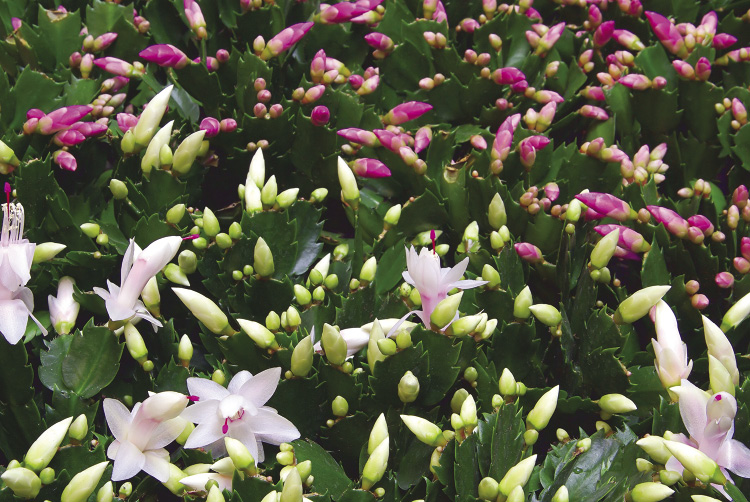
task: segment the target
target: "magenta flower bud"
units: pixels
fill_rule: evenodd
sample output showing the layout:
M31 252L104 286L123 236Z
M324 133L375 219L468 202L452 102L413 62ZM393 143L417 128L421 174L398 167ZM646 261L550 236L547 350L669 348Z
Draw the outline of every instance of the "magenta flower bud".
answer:
M227 118L220 121L220 128L221 132L227 133L231 133L237 129L238 125L235 119L231 118Z
M390 125L398 125L418 118L432 109L432 105L422 102L412 101L398 105L388 112L383 118L383 123Z
M374 32L369 34L364 37L365 41L373 48L385 52L389 52L393 50L394 46L392 39L385 35L377 32Z
M481 26L477 20L470 18L465 18L459 22L459 28L463 31L467 33L472 33Z
M260 55L261 59L267 60L280 54L288 49L301 39L312 27L315 24L312 22L298 23L290 26L281 31L270 40L268 42Z
M590 5L588 12L588 19L589 23L593 26L598 26L603 22L603 17L600 9L595 5Z
M734 278L732 274L728 272L718 272L715 277L715 281L718 287L723 289L727 289L732 287L734 283Z
M529 30L525 32L525 36L527 40L527 42L532 48L536 49L539 45L541 38L536 32Z
M77 168L77 162L74 156L68 152L63 150L57 150L53 155L53 161L57 164L63 169L69 171L75 171Z
M364 6L359 2L341 2L336 4L325 7L321 11L315 18L323 24L337 24L347 22L375 8L375 6L369 7L366 2Z
M549 28L549 29L541 38L536 48L535 53L540 55L545 53L552 49L552 48L561 36L565 28L565 22L561 22Z
M544 105L538 114L537 121L547 126L551 124L554 119L556 112L557 104L553 99Z
M601 47L603 46L612 39L613 34L615 27L615 21L607 21L598 26L593 36L593 41L596 47Z
M446 22L447 25L447 14L444 6L441 0L437 0L434 13L431 19L439 23Z
M603 89L600 87L594 87L588 86L581 91L581 95L588 99L599 101L605 101L606 99Z
M519 69L512 67L502 68L493 71L492 78L495 83L501 85L505 85L514 84L525 80L525 75Z
M312 111L311 116L311 120L314 126L322 126L328 123L330 119L330 113L329 109L325 106L316 106Z
M667 85L667 81L665 77L659 76L658 76L653 79L652 84L652 88L656 90L658 90L662 89Z
M560 189L557 183L553 182L549 182L544 186L544 190L546 197L551 201L549 202L554 202L558 198L560 193Z
M542 17L540 13L535 9L532 7L528 7L525 12L522 13L528 18L533 21L540 22L542 21Z
M695 227L699 229L705 236L710 236L714 230L714 226L708 218L702 215L695 215L688 218L688 223L690 227Z
M650 160L662 160L667 152L667 143L662 143L658 145L650 152L649 157Z
M125 133L136 125L138 121L137 117L129 113L118 113L116 116L116 120L119 127L123 133Z
M650 88L652 84L651 80L644 75L640 74L629 74L622 77L618 80L619 83L631 89L636 90L644 90Z
M206 117L200 122L199 130L204 130L205 132L204 138L208 138L215 137L220 131L220 122L216 118L212 117ZM122 114L118 114L118 122L119 120L119 115Z
M696 63L695 68L695 74L698 80L705 81L709 79L711 72L711 64L709 60L705 57L701 57Z
M577 194L575 198L604 217L610 217L616 220L623 222L636 217L636 213L632 210L628 204L615 196L606 193L592 192Z
M69 130L61 131L55 134L53 141L59 146L74 146L79 144L83 142L86 138L81 132L70 129Z
M529 88L529 84L526 80L522 80L510 85L510 89L513 93L522 94Z
M534 93L534 98L538 103L545 104L552 102L556 103L560 103L564 102L564 98L558 93L554 91L546 90L541 90Z
M129 82L129 78L120 76L116 76L105 80L102 84L101 88L101 92L116 92L123 88Z
M619 246L618 245L615 249L613 256L622 259L632 260L636 261L640 261L642 256Z
M365 158L355 159L351 164L351 166L356 175L366 178L382 178L391 176L391 172L387 166L377 159Z
M72 68L78 68L80 65L82 60L82 56L80 52L75 52L70 55L69 60L69 66Z
M272 96L271 92L267 89L263 89L259 91L258 92L256 96L258 100L259 101L263 103L267 103L271 100Z
M378 138L373 132L355 128L345 128L337 131L337 134L342 137L351 142L370 147L375 147L380 145Z
M11 25L14 32L20 29L22 25L23 24L21 19L16 17L12 17L11 20Z
M262 103L256 103L256 104L253 108L253 112L255 117L258 118L264 118L267 112L267 107Z
M429 144L432 138L432 129L428 126L423 126L416 131L414 142L414 151L418 153L424 150Z
M324 75L326 71L326 55L324 50L320 49L315 55L312 60L310 68L310 72L311 78L314 83L320 83L323 79Z
M734 191L732 197L733 204L737 206L741 209L744 209L747 204L750 197L748 191L747 187L744 185L739 185Z
M678 237L683 238L688 234L689 225L687 221L674 211L663 207L652 205L648 205L647 209L656 221L664 224L668 231Z
M278 118L283 112L283 107L282 105L277 103L277 104L272 105L269 109L269 114L271 118Z
M716 49L725 49L737 42L737 38L732 35L725 33L715 35L712 41L712 47Z
M701 23L698 27L702 27L707 34L715 34L718 24L718 16L714 11L710 11L702 18Z
M168 67L180 69L186 66L190 61L188 57L179 49L172 45L168 44L156 44L148 47L140 52L139 56L146 61L151 62L163 67Z
M365 80L361 75L354 74L348 77L348 82L354 90L358 90L361 87Z
M649 250L651 246L644 238L641 234L627 227L620 225L606 224L608 225L599 225L594 228L595 231L601 235L604 236L615 230L619 230L618 246L622 247L636 253L641 253Z
M741 274L747 274L750 270L750 261L742 257L734 257L733 264L736 270Z
M634 34L626 30L618 29L615 29L612 34L613 38L619 43L630 50L639 51L643 50L645 47L638 37Z
M376 90L379 84L380 77L376 74L366 79L362 84L356 91L358 95L365 95L370 94Z
M401 147L406 145L400 136L389 131L384 129L375 129L373 132L379 140L380 144L386 148L394 153L398 154Z
M578 111L581 115L587 118L604 121L609 118L608 113L602 108L590 105L585 105Z
M403 146L399 148L399 155L405 164L409 166L413 166L419 160L417 154L408 146Z
M39 119L37 127L37 132L47 135L66 129L82 118L90 113L94 107L87 105L72 105L70 106L61 108L54 111Z
M209 72L217 71L218 70L220 66L219 62L216 58L209 56L206 59L206 66ZM201 61L198 57L198 61L195 62L199 63Z
M685 46L684 40L678 29L674 26L672 22L661 14L655 12L647 11L645 14L655 34L669 52L680 57L687 57L687 49Z
M476 149L482 151L486 149L488 145L487 144L486 140L480 135L475 135L471 136L470 141L471 145Z
M740 246L740 250L742 255L745 259L750 260L750 238L748 237L742 237Z
M688 63L684 61L678 60L673 60L672 64L680 77L690 80L693 80L695 77L695 72L692 66Z
M219 49L216 53L216 58L219 62L220 63L224 63L228 61L230 56L228 51L225 49Z
M309 88L304 94L302 100L301 99L302 104L308 104L312 103L316 101L322 97L325 91L326 87L321 84Z
M534 245L530 243L521 242L513 245L519 257L525 261L534 264L542 263L544 260L542 253L540 249Z
M193 31L199 40L207 38L206 23L199 5L195 0L183 0L184 12L191 30Z
M71 126L70 130L76 131L84 135L85 139L86 138L97 136L103 134L108 130L108 126L105 119L100 122L77 122Z
M742 124L746 123L747 119L747 112L745 107L743 103L737 98L733 98L731 103L731 107L733 115L736 120Z
M125 77L138 77L142 74L137 71L133 65L120 59L112 57L104 57L93 60L93 64L106 71L113 74Z
M105 50L117 39L118 35L117 33L109 32L101 35L94 39L93 46L93 51L96 52Z
M40 119L45 116L45 114L42 110L33 108L27 111L26 116L27 120L32 119Z
M523 139L519 144L519 151L522 164L528 169L532 167L536 158L536 151L548 145L550 140L544 136L533 136Z
M509 153L512 145L514 132L520 122L521 114L515 114L505 119L498 129L492 146L491 156L493 160L497 160L504 161Z

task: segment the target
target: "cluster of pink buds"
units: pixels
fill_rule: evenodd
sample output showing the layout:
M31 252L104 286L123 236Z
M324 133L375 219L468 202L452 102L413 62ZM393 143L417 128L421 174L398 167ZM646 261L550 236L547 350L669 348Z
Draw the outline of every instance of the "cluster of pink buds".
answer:
M551 124L555 117L557 105L555 101L550 101L542 107L540 111L536 112L533 108L529 108L523 118L526 127L537 132L544 132Z
M95 38L87 33L82 44L82 51L91 53L103 51L113 44L118 37L117 33L109 32L101 35Z
M220 133L218 132L227 133L232 132L237 129L238 124L233 118L227 118L220 121L213 117L206 117L200 122L199 130L205 131L204 139L214 137Z
M708 13L703 17L699 26L697 27L689 23L682 23L675 25L673 21L655 12L647 11L645 14L655 34L667 50L678 57L683 59L699 45L710 46L716 49L725 49L734 44L737 40L734 36L724 33L716 34L718 20L716 13L712 11Z
M724 212L726 215L727 221L727 225L731 230L735 230L738 227L740 218L746 223L750 223L750 204L748 204L748 192L745 185L741 185L733 192L732 203Z
M542 210L549 211L552 205L559 195L559 187L554 183L549 183L543 187L545 196L540 198L539 189L535 186L530 187L519 199L520 206L530 214L533 215Z
M714 60L714 64L720 66L725 66L730 62L746 62L750 61L750 47L746 47L734 50Z
M437 73L431 78L427 77L420 79L419 83L419 87L424 90L430 90L437 86L441 85L445 80L445 76L441 73Z
M748 119L747 110L744 104L738 98L734 98L730 101L728 98L724 98L723 102L715 104L716 111L720 116L728 110L731 110L733 120L729 123L734 130L738 130L748 123Z
M423 15L425 19L432 20L439 23L445 22L447 26L447 14L444 6L441 0L423 0Z
M515 114L505 119L498 129L492 145L491 154L492 162L491 160L490 168L493 174L497 175L501 173L503 169L503 162L506 160L512 146L514 133L520 122L521 118L521 114Z
M341 2L333 5L329 5L324 3L320 3L320 12L313 17L314 22L324 24L338 24L346 22L357 22L365 24L370 24L371 19L367 14L379 7L383 0L358 0L354 2Z
M623 164L621 170L625 185L634 182L643 185L647 183L652 176L656 184L663 182L665 178L664 174L670 167L662 161L668 149L666 143L661 143L652 150L647 145L643 145L634 156L632 161L629 165Z
M629 15L635 17L639 17L643 12L643 8L642 4L640 0L617 0L617 3L620 9L624 14Z
M444 49L447 45L447 39L444 34L439 32L435 33L431 31L426 31L422 34L425 40L429 46L435 49Z
M700 287L700 283L695 280L689 280L685 285L685 291L690 297L691 302L692 306L698 310L702 310L706 308L709 304L709 300L707 296L698 292Z
M612 195L606 193L592 192L585 192L575 196L576 200L583 204L590 210L587 219L601 219L607 217L623 222L637 218L637 213L624 201Z
M91 104L93 108L90 114L95 117L107 117L114 113L114 110L123 103L126 97L125 92L113 95L104 93L98 96Z
M498 13L508 13L513 12L525 15L528 19L538 22L542 22L542 16L537 10L532 7L533 4L533 0L521 0L518 5L511 5L503 3L498 6Z
M604 162L621 162L621 170L628 169L628 166L633 166L627 154L616 145L606 146L603 138L599 137L589 142L585 142L579 149L580 153L584 154L590 157L595 158Z
M704 179L699 179L694 182L692 187L684 187L678 190L677 195L683 198L709 198L712 190L710 183L703 180Z
M364 76L356 74L350 75L347 80L350 86L355 90L358 95L368 95L375 91L378 87L380 81L379 68L369 67L364 71Z
M133 23L136 28L140 34L145 34L149 31L150 27L150 22L143 17L138 14L137 10L133 9Z
M538 23L531 25L532 29L525 32L526 39L530 46L534 49L534 53L542 57L547 54L560 38L565 28L565 23L561 22L551 27Z
M733 263L735 270L741 274L747 274L750 270L750 238L746 237L742 237L740 244L740 250L741 256L735 257Z
M680 60L674 60L672 63L679 76L687 80L692 80L707 81L711 73L711 65L709 59L702 57L696 62L695 67L691 66L688 62Z
M364 37L365 41L374 49L373 56L376 59L383 59L393 51L395 47L393 40L389 37L381 33L373 32Z
M256 99L258 100L253 109L253 114L258 118L278 118L283 112L283 106L278 103L271 105L269 109L266 104L270 102L272 95L270 91L266 89L266 83L265 79L258 77L254 83L254 89L256 92ZM299 88L293 92L293 99L300 102L305 96L305 89ZM315 86L324 89L324 86ZM309 92L313 93L312 88Z

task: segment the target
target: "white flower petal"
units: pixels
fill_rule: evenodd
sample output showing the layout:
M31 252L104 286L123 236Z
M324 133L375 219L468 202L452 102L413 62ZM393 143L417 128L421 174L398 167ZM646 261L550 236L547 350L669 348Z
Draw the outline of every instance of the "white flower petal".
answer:
M255 434L264 442L272 444L279 444L283 442L288 442L299 438L300 434L294 424L280 415L267 409L262 408L258 410L258 414L247 418Z
M463 260L451 268L446 268L442 269L441 274L441 281L444 285L448 285L459 281L465 272L468 266L469 262L469 258L468 257Z
M23 301L19 299L13 300L4 300L0 301L0 331L9 343L13 345L17 343L23 338L28 320L29 314L29 310Z
M275 367L263 371L255 375L242 386L239 391L240 394L258 408L264 405L271 397L275 391L279 383L279 379L281 375L281 367Z
M707 422L706 407L710 398L706 393L698 388L687 380L683 379L680 386L671 388L679 397L679 403L680 413L684 424L693 439L700 444Z
M189 406L181 413L180 417L193 423L203 423L208 421L217 419L219 405L220 401L213 399L201 400Z
M746 478L750 477L750 449L737 440L731 439L725 443L719 453L719 457L717 461L721 466L725 467L734 473L742 477Z
M457 288L462 290L471 289L487 284L488 281L478 280L461 280L450 283L449 289Z
M148 474L163 483L168 481L170 472L169 465L169 453L164 449L163 448L156 450L151 450L144 452L145 461L142 469Z
M249 371L243 370L234 375L234 376L228 385L227 390L232 394L237 394L244 383L254 376Z
M187 424L187 421L181 418L174 418L160 423L153 431L150 438L146 444L144 450L153 450L163 448L174 441L181 433Z
M186 448L197 448L206 446L224 437L221 429L222 425L218 419L199 424L190 435L184 446Z
M187 379L187 384L190 395L197 396L202 400L220 400L229 395L230 393L227 389L212 380L205 378L192 377Z
M231 425L230 432L231 437L241 442L246 446L253 457L258 463L264 461L264 454L262 444L258 444L260 440L256 436L254 432L250 421L244 419Z
M115 438L121 441L126 439L131 422L131 417L130 412L124 404L117 400L109 398L105 398L103 403L103 407L107 423L110 430Z
M134 445L129 441L125 441L120 444L115 458L113 470L111 477L112 481L123 481L131 478L141 471L146 460L144 454Z

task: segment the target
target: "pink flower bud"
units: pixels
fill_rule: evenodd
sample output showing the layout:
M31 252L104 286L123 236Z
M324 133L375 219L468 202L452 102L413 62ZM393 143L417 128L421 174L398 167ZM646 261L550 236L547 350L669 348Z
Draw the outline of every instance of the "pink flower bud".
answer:
M742 237L740 246L740 250L742 255L746 260L750 260L750 238L748 237Z
M27 111L26 116L27 120L34 119L40 119L45 116L45 114L42 110L33 108Z
M590 105L585 105L578 111L584 117L603 121L607 120L609 117L606 111L602 108Z
M663 89L667 84L667 79L661 76L658 76L653 79L652 84L652 88L656 90L658 90Z
M358 95L365 95L370 94L376 90L379 84L380 77L376 74L371 77L367 78L362 84L356 91Z
M648 11L644 13L657 37L668 51L680 57L687 57L687 50L682 36L679 31L670 20L660 14L655 12Z
M169 44L156 44L148 47L140 52L139 56L147 61L151 62L163 67L168 67L180 69L186 66L190 61L188 57L178 48Z
M324 50L320 49L315 55L312 60L310 68L310 72L311 78L313 83L318 83L322 82L324 75L326 71L326 55Z
M750 270L750 261L742 257L734 257L733 264L736 270L741 274L747 274Z
M74 156L68 152L63 150L57 150L53 155L53 159L55 163L59 165L63 169L69 171L75 171L77 168L77 162Z
M283 107L280 103L276 103L269 108L269 114L271 118L278 118L283 112Z
M498 160L502 161L506 159L512 145L514 132L520 122L521 114L515 114L505 119L496 132L496 136L492 147L491 156L493 160Z
M37 131L42 134L47 135L52 134L61 130L66 129L82 118L87 115L92 111L93 107L88 105L74 105L58 109L40 118L37 127Z
M581 91L581 95L588 99L599 101L605 101L606 99L603 89L600 87L594 87L588 86Z
M434 13L431 19L439 23L446 22L447 25L447 14L444 6L441 0L437 0Z
M405 164L409 166L413 166L419 160L417 154L408 146L403 146L399 148L399 155Z
M695 77L695 72L692 66L688 63L684 61L678 60L673 60L672 64L680 77L690 80L693 80Z
M316 101L322 97L325 91L326 87L320 84L310 88L305 92L301 102L304 104L308 104L312 103Z
M101 35L96 38L93 43L93 51L97 52L105 50L117 39L118 35L117 33L109 32Z
M636 261L640 261L641 256L633 252L623 248L619 246L617 246L613 255L615 257L622 259L632 260Z
M315 24L312 22L298 23L290 26L281 31L268 42L260 55L261 59L267 60L280 54L288 49L301 39L312 27Z
M11 25L14 32L20 29L22 25L23 24L21 19L16 17L12 17L11 20Z
M208 138L215 137L220 131L220 123L216 118L212 117L205 117L201 122L199 128L200 130L204 130L205 132L204 138ZM119 115L122 114L118 114L118 123L119 121Z
M561 36L565 28L565 22L560 22L549 29L541 38L535 51L536 54L544 54L551 50L552 48Z
M230 56L228 51L225 49L218 49L216 53L216 58L220 63L224 63L228 61Z
M221 132L227 133L231 133L237 129L238 125L235 119L231 118L227 118L220 121L220 128Z
M361 5L357 2L341 2L334 5L330 5L322 9L320 13L315 17L323 24L337 24L347 22L353 18L361 15L373 9L371 9L366 6Z
M618 80L619 83L631 89L636 90L643 90L647 89L651 86L652 82L645 75L639 74L629 74L622 77Z
M380 145L377 136L372 132L356 128L345 128L337 131L337 134L349 141L355 143L370 147L375 147Z
M678 237L683 238L688 234L689 225L687 221L674 211L663 207L653 205L649 205L646 207L656 221L664 224L668 231Z
M739 185L734 191L732 197L733 204L737 206L743 210L748 203L749 198L748 188L744 185Z
M76 131L80 133L86 138L97 136L105 133L108 129L107 121L105 119L97 122L77 122L73 124L69 130Z
M487 147L487 143L485 139L480 135L475 135L471 136L470 141L471 145L476 149L482 151L486 149Z
M116 92L123 88L129 82L129 78L120 76L116 76L105 80L102 84L101 88L101 92Z
M743 124L747 122L747 112L745 107L743 103L737 98L733 98L731 103L731 107L734 119Z
M311 120L314 126L322 126L328 123L330 119L330 113L329 109L325 106L316 106L312 111L311 116Z
M264 118L267 112L267 107L262 103L256 103L253 108L253 112L255 117L258 118Z
M360 88L364 82L365 79L361 76L356 74L354 74L349 77L348 76L348 81L352 88L356 90Z
M74 146L79 144L83 142L86 138L82 133L71 129L62 131L55 134L53 139L55 143L59 146Z
M662 160L667 152L667 143L661 143L652 150L649 155L649 159L653 161L656 160Z
M619 43L630 50L639 51L643 50L645 47L638 37L634 34L626 30L617 29L612 32L613 38Z
M428 126L424 126L417 130L415 135L414 146L414 152L418 153L425 149L429 144L432 138L432 129Z
M534 93L534 98L538 103L545 104L552 102L556 103L560 103L564 102L564 98L558 93L554 91L546 90L541 90Z
M701 57L696 63L695 68L695 73L698 80L705 81L709 79L711 72L711 64L709 60L705 57Z
M595 231L601 235L604 236L615 230L619 230L618 245L635 253L641 253L649 250L651 246L643 237L641 234L627 227L620 225L600 225L594 228Z
M93 64L106 71L113 74L125 77L138 77L142 74L137 71L133 65L120 59L112 57L104 57L93 60Z
M688 223L691 227L695 227L699 229L705 236L710 236L714 230L714 226L709 219L702 215L695 215L688 218Z
M732 35L725 33L715 35L712 41L712 47L716 49L725 49L737 42L737 38Z
M138 121L137 117L129 113L117 113L116 119L118 126L124 134L125 133L136 125Z
M542 253L540 249L534 245L530 243L525 243L523 242L514 244L515 249L520 258L532 264L542 263L544 260Z
M619 221L626 221L629 219L633 219L635 214L628 204L615 196L606 193L592 192L577 194L575 198L587 206L603 216L610 217Z
M459 22L459 28L463 31L467 33L472 33L481 26L477 20L470 18L465 18Z
M536 157L536 151L545 147L549 144L549 138L542 136L533 136L523 139L519 144L519 150L521 161L526 169L530 169L534 164Z
M191 30L194 32L199 40L207 38L206 23L200 7L195 0L183 0L184 12Z
M399 135L397 135L387 130L383 129L375 129L373 132L379 140L380 144L389 150L399 155L399 151L402 146L406 146L404 142Z
M510 85L510 90L515 93L523 93L529 88L529 84L526 80L522 80Z
M732 287L734 283L734 278L732 274L728 272L718 272L715 277L715 281L718 287L723 289L727 289Z
M493 72L492 77L493 81L497 84L502 85L514 84L521 81L525 80L525 75L519 69L512 67L502 68L498 69Z
M366 158L355 159L351 164L351 166L356 175L366 178L382 178L391 176L391 172L387 166L377 159Z
M709 300L707 296L703 294L696 294L691 297L691 305L698 310L702 310L709 306Z
M365 41L373 48L385 52L389 52L393 50L394 46L392 39L385 35L377 32L374 32L369 34L364 37Z
M588 19L589 23L593 26L598 26L602 23L603 17L600 9L595 5L590 5L588 12Z
M71 68L78 68L80 65L82 60L82 56L80 52L75 52L70 55L69 60L69 64Z
M388 112L383 118L383 123L391 125L399 125L408 121L418 118L432 109L432 105L422 102L412 101L398 105Z
M554 202L558 198L560 193L560 189L557 183L553 182L548 182L544 187L544 191L546 196L550 202Z

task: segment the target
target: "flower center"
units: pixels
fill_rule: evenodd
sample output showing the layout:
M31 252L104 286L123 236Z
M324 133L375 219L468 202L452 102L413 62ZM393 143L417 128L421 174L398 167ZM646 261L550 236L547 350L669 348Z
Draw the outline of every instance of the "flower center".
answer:
M3 217L2 230L0 234L0 245L5 246L16 243L23 238L24 220L24 207L19 203L10 203L10 185L6 183L5 191L7 200L6 205L2 206L3 212Z
M244 409L240 408L240 410L232 417L225 418L225 419L224 423L222 427L222 431L223 435L228 433L228 428L230 423L237 420L240 420L243 416L245 412Z

